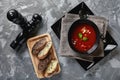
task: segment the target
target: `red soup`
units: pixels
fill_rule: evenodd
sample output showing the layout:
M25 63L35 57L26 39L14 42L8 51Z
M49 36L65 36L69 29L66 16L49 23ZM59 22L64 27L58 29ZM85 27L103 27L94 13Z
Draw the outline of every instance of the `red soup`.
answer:
M93 27L91 25L85 24L80 24L82 25L78 25L73 31L71 35L71 39L73 47L78 51L81 52L85 52L89 50L91 48L93 48L91 47L95 44L96 40L96 34Z

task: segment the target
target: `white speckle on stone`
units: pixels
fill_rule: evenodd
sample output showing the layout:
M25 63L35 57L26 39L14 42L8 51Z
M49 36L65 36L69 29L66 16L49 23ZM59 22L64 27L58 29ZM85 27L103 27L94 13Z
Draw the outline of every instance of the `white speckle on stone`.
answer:
M65 2L65 0L60 0L60 5L58 5L59 10L61 7L63 7L63 6Z
M117 60L117 59L113 59L108 62L111 64L112 68L120 68L120 61Z
M68 58L64 57L60 57L59 59L61 63L62 63L64 67L67 66L67 63L66 59Z
M6 35L10 36L11 34L9 32L5 32L5 36Z
M4 39L0 39L0 43L2 48L4 48L6 44L7 41Z
M47 21L47 25L48 29L47 32L51 32L52 31L50 27L54 22L55 22L56 18L53 18L51 13L53 9L51 9L47 11L46 10L45 17Z
M86 72L83 76L83 78L85 78L91 73Z
M68 4L70 1L70 7L74 7L74 6L79 4L78 0L69 0Z
M10 69L10 73L9 71L8 76L13 77L14 75L16 70L16 66L14 65L15 61L14 62L15 54L10 54L12 55L7 55L7 56L9 59Z
M117 16L118 22L119 27L120 25L120 14L118 18Z
M24 58L28 58L29 56L28 52L27 54L26 52L24 55Z
M9 76L13 77L15 72L16 68L15 66L11 66L11 68Z
M3 24L1 27L0 25L0 32L4 31L3 30L3 26L4 28Z
M36 1L34 1L34 5L33 3L34 7L38 5L39 3Z
M12 0L10 1L13 6L16 6L16 0Z
M91 1L92 0L87 0L86 3L89 7L91 4L90 5Z
M20 9L25 9L29 6L25 5L20 7L22 8Z
M7 54L9 55L6 55L7 58L10 58L11 55Z
M42 0L44 1L42 6L45 7L49 5L48 1L46 0Z
M16 25L11 25L10 30L13 31L17 31L18 30L18 26Z
M107 45L105 49L106 50L110 50L115 48L117 46L115 45Z
M0 77L3 75L0 69Z
M31 4L27 5L21 6L21 9L25 9L33 6L35 4Z
M16 57L15 54L7 54L6 57L10 59L10 62L12 60ZM12 61L12 62L13 62L14 61Z
M2 3L3 2L0 2L0 6L3 6Z
M26 78L29 78L29 75L26 75Z
M31 16L27 16L31 14L27 12L23 12L23 15L28 17L27 18L29 21L31 18Z
M94 75L98 78L102 78L101 77L100 73L95 72L97 73Z

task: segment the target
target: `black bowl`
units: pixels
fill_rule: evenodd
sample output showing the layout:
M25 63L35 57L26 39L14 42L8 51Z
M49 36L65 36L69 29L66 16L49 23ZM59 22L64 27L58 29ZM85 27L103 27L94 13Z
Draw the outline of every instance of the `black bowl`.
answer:
M68 32L68 41L71 48L75 51L80 53L89 54L93 53L98 47L99 45L100 37L100 33L98 28L96 24L93 22L87 19L80 19L76 21L75 21L71 26ZM79 25L82 25L80 24L84 24L91 25L92 26L96 34L96 40L94 44L88 51L84 52L79 51L75 48L73 47L71 39L71 34L72 34L74 29Z

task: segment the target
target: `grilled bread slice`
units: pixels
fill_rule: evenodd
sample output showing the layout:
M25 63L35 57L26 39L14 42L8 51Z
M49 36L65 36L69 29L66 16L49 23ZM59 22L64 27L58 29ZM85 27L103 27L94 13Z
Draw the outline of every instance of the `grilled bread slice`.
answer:
M48 66L46 70L45 71L44 77L45 76L46 77L51 76L49 75L55 72L57 68L58 62L57 60L51 60L51 61Z
M50 62L52 58L49 52L49 55L43 59L41 59L39 60L38 69L42 74L48 66L48 65Z
M44 59L47 55L49 51L52 46L52 42L50 41L48 42L47 42L44 48L39 52L38 57L40 59Z
M37 42L35 43L32 49L32 54L33 54L37 55L45 46L47 42L46 38L42 38Z

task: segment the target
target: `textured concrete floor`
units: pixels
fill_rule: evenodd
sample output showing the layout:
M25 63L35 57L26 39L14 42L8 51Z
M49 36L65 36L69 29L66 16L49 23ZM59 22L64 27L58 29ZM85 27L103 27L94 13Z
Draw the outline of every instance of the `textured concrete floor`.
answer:
M85 2L88 6L96 15L106 17L109 21L109 25L108 30L109 32L114 38L117 42L118 43L118 47L109 55L101 61L98 64L88 71L86 71L73 59L66 58L62 57L57 53L59 58L62 70L60 74L51 78L42 80L120 80L120 40L120 35L119 37L120 31L120 0L0 0L0 80L39 80L36 76L34 72L30 57L26 45L18 52L16 52L9 47L9 43L10 44L12 40L14 40L17 35L21 30L18 26L12 23L7 20L6 15L7 11L13 8L16 9L24 15L29 20L30 20L33 13L37 13L42 14L43 20L43 25L40 29L38 34L41 34L47 32L51 34L57 52L58 52L59 46L59 40L56 36L55 34L50 27L53 23L61 17L65 13L70 10L78 4L83 1L85 1Z

